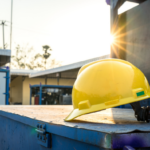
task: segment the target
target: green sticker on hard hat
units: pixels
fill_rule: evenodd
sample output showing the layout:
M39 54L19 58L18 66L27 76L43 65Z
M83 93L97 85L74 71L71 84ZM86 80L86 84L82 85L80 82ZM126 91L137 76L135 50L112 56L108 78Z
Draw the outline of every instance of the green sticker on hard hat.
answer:
M142 91L137 93L136 92L137 96L141 96L145 94L144 91Z

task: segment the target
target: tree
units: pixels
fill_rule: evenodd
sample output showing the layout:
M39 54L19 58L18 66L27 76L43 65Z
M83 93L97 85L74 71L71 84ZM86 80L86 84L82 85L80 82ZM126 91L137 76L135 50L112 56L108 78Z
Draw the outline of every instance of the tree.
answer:
M34 58L30 58L32 59L28 62L30 63L26 63L27 68L31 69L29 70L34 70L34 69L39 67L37 65Z
M62 62L60 61L56 61L56 59L53 59L49 61L49 65L50 63L49 68L52 68L61 66Z
M17 45L15 49L15 54L10 58L12 58L11 61L11 68L25 69L29 69L34 70L34 69L38 70L56 67L61 66L61 62L59 61L54 60L56 59L49 59L51 55L50 51L52 51L52 49L47 45L43 46L43 49L44 53L42 54L39 53L35 55L35 52L33 48L31 47L29 48L27 44L25 47L21 47L20 45ZM48 64L50 65L47 65Z
M23 57L25 56L21 55L22 51L20 45L17 45L16 48L16 54L12 56L11 57L12 61L13 60L11 64L11 65L20 69L24 68L23 69L25 68L25 63L21 60L25 58Z
M5 48L6 50L8 46L8 45L6 42L4 46ZM3 49L1 46L0 49Z
M25 45L27 46L21 48L20 45L17 45L15 49L16 49L16 51L15 55L11 56L11 60L12 58L11 63L12 61L11 65L13 65L10 67L13 67L21 69L29 68L30 70L30 66L28 62L29 58L29 53L30 55L33 51L33 50L32 46L31 48L26 47L29 45ZM32 67L33 69L37 67L35 66Z
M47 69L47 61L50 57L51 55L50 51L52 51L53 50L49 47L51 46L45 45L44 44L43 49L44 53L42 54L39 53L35 55L35 60L39 58L42 58L41 63L36 64L42 68ZM44 58L44 62L43 60Z

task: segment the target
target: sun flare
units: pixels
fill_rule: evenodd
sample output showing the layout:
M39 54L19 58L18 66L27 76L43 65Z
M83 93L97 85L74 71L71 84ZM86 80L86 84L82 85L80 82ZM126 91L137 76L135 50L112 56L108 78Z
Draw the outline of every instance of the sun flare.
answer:
M109 40L110 44L113 44L115 40L114 41L114 36L112 35L110 35L110 39Z

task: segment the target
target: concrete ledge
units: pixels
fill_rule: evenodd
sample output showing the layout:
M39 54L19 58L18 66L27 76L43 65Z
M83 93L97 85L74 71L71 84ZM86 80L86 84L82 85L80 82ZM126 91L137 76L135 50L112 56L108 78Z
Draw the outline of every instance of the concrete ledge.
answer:
M0 56L11 56L11 50L5 49L7 50L1 49L0 50Z

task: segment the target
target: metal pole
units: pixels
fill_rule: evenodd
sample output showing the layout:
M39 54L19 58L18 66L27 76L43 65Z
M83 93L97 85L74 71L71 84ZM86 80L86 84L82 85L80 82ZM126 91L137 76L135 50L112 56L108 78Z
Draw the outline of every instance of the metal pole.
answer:
M3 20L1 24L2 26L2 33L3 31ZM3 37L3 33L2 36L3 40L4 38ZM3 50L4 48L4 44L3 45ZM3 42L4 43L4 39Z
M9 70L7 70L6 75L6 105L9 105L9 96L10 98L9 92L10 88L9 90L9 84L10 74Z
M12 25L13 13L13 0L11 0L11 19L10 32L10 51L12 47Z
M42 86L40 84L40 90L39 101L39 105L42 105Z
M13 12L13 0L11 0L11 9L10 22L11 23L10 28L10 51L12 48L12 26ZM10 58L10 70L11 68L11 56ZM10 82L11 80L11 74L10 76ZM11 51L11 53L12 53L12 52Z
M32 87L30 85L30 105L32 105Z
M6 23L2 21L2 25L3 35L3 49L5 49L5 45L4 36L4 23Z

